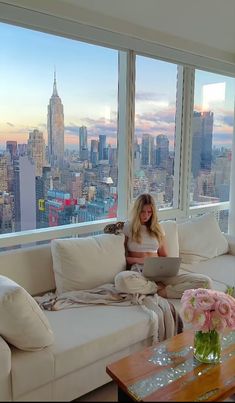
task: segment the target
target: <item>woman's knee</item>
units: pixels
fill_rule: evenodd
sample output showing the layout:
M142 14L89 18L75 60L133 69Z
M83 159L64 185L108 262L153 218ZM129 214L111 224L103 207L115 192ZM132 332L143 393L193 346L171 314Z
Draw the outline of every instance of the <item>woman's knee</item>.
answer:
M123 271L118 273L115 277L114 281L116 289L120 292L124 293L137 294L151 294L156 293L157 289L157 285L152 281L147 280L142 274L134 271Z

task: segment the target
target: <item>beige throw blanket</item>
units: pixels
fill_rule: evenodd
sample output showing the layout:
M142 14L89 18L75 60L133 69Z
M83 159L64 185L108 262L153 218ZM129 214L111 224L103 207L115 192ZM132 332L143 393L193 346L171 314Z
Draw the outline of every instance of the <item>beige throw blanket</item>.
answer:
M172 336L182 332L183 328L183 324L180 316L173 305L168 300L161 297L156 294L151 295L139 294L121 293L116 289L114 284L105 284L101 286L90 290L71 291L63 293L59 295L51 292L35 298L40 307L45 310L57 311L63 309L83 307L92 304L117 305L129 306L132 305L138 305L151 317L150 326L152 326L153 342L162 341Z

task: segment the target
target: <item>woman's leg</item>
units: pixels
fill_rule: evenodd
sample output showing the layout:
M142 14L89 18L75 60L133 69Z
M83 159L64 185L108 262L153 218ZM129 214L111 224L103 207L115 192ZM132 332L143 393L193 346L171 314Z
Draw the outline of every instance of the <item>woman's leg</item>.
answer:
M166 286L158 291L159 296L170 298L181 298L184 291L188 289L205 288L213 288L213 284L211 279L207 276L199 273L183 273L176 276L162 279L162 283Z
M114 279L114 283L116 288L119 292L125 293L136 294L153 294L157 293L157 286L155 282L147 279L140 272L132 270L128 271L122 271L117 274Z

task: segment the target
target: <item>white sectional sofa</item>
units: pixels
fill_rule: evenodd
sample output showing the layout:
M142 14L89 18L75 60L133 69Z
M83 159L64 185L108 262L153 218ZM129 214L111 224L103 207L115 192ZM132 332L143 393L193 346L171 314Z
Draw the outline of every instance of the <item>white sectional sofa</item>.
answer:
M70 401L110 381L105 369L107 364L121 357L150 344L152 340L152 334L149 325L149 316L138 306L118 306L92 305L78 308L55 311L43 311L48 321L53 337L47 333L46 346L40 350L28 351L11 344L9 340L14 340L15 334L9 339L0 323L0 401ZM99 281L94 268L87 268L90 261L101 261L103 269L101 279L106 282L105 270L112 269L108 276L110 280L119 269L115 266L119 258L115 253L115 248L110 247L110 254L102 255L97 254L96 240L89 245L80 243L79 249L75 260L66 259L63 250L61 255L55 245L51 251L51 245L43 246L37 246L0 253L0 275L11 279L33 296L40 295L55 289L58 285L65 291L74 286L70 281L64 281L64 270L67 266L72 273L74 261L81 262L83 275L75 279L85 287L91 279L95 288ZM226 285L235 285L235 239L228 237L228 242L218 229L213 228L213 234L207 241L217 242L223 246L213 250L203 243L202 252L193 249L195 245L200 247L200 241L197 245L197 237L203 238L193 229L194 221L190 222L191 228L186 228L189 223L177 224L173 221L168 221L163 223L169 247L170 256L182 255L184 270L201 272L210 275L215 282L215 288L226 289ZM11 297L4 295L0 285L0 304L8 303ZM110 234L111 244L116 244L115 236ZM72 253L71 244L67 239L68 252ZM123 265L124 255L119 259L119 265ZM28 344L27 337L24 333L23 343ZM198 262L189 263L190 257ZM174 300L175 305L179 306L179 300ZM20 310L18 319L24 313ZM185 234L188 230L188 236L185 240ZM83 270L88 270L88 276ZM64 262L60 261L62 255Z

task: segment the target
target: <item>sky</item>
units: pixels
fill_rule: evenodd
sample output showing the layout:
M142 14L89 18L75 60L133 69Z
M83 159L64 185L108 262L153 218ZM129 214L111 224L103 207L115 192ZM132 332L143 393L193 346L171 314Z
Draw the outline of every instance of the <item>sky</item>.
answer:
M64 108L65 134L65 143L71 147L77 148L78 142L78 131L80 126L85 125L88 129L88 138L96 138L100 134L107 134L107 142L112 145L116 145L117 131L118 66L118 52L115 50L6 24L0 23L1 52L0 57L0 146L5 148L5 141L10 140L15 140L19 143L27 142L29 132L36 128L42 131L47 143L47 108L53 89L54 72L56 73L57 89ZM149 58L137 56L136 66L136 103L135 107L136 115L136 134L140 141L142 133L149 133L155 136L159 134L166 134L173 144L175 123L177 68L175 64ZM231 144L234 114L234 79L197 70L195 80L195 100L194 109L201 111L203 107L214 111L214 145L222 145Z

